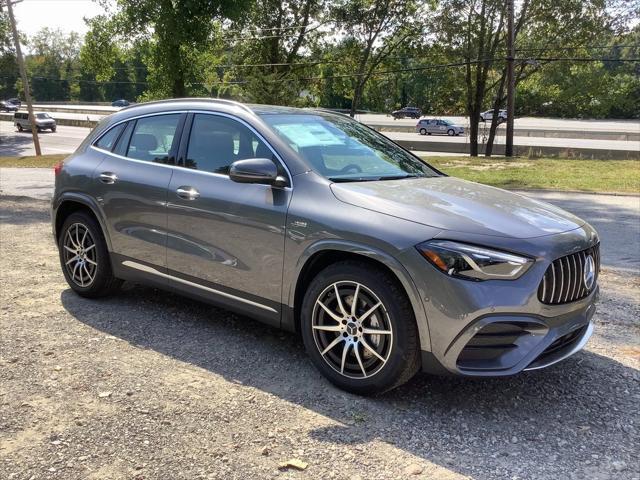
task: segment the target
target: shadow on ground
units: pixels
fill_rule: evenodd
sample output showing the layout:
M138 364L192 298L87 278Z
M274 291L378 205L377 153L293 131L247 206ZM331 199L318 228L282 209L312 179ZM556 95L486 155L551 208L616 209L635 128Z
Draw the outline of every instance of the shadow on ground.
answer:
M90 301L78 297L70 289L61 293L61 301L67 311L82 323L145 349L150 349L221 376L232 382L254 387L338 421L341 425L314 429L310 434L315 440L335 444L359 444L376 440L393 443L395 447L456 472L478 478L515 477L536 478L555 474L580 478L590 477L590 464L599 463L598 472L606 471L605 458L615 458L620 448L632 448L638 427L625 428L639 419L630 397L639 398L638 372L609 358L585 351L552 368L501 379L469 379L434 377L419 375L406 385L382 396L367 399L348 394L334 388L313 368L298 337L207 305L148 288L135 286L108 300Z
M0 143L0 156L22 156L28 154L31 150L33 146L33 138L30 131L26 131L20 132L12 130L10 135L7 135L5 131L1 136ZM53 133L49 131L38 132L39 137L40 136L51 134Z

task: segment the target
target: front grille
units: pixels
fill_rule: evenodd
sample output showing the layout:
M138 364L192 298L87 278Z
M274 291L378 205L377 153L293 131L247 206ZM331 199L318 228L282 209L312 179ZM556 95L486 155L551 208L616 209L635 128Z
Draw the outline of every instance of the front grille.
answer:
M600 259L599 244L585 250L554 260L545 273L538 290L538 298L542 303L553 305L572 302L583 298L590 294L595 287L597 282L598 273L600 269ZM589 290L585 284L584 277L585 266L589 256L592 256L595 266L595 276L592 287Z

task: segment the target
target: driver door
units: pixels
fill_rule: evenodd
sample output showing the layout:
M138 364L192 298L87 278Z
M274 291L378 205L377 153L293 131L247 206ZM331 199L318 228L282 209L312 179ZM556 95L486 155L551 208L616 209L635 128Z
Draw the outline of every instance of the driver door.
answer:
M168 213L167 268L175 287L260 317L279 327L286 214L292 192L290 187L276 188L268 185L235 183L228 176L229 167L234 161L249 158L270 158L279 163L273 151L252 128L237 119L214 113L189 114L177 166L170 181L168 193Z

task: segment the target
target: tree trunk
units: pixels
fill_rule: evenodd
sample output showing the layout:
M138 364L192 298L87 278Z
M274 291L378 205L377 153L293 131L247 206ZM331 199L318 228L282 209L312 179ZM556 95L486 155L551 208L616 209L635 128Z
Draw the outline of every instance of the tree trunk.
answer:
M490 157L492 153L493 146L498 126L498 117L497 113L499 112L500 106L504 100L504 92L506 77L506 70L503 69L502 75L500 81L494 101L493 108L493 113L488 140L486 145L485 156Z
M352 118L355 117L356 112L360 102L364 85L359 79L354 90L354 96L351 105L350 111L350 115Z
M470 130L469 134L470 146L470 156L474 157L478 157L479 148L478 143L479 121L479 115L476 114L476 112L472 112L470 116Z

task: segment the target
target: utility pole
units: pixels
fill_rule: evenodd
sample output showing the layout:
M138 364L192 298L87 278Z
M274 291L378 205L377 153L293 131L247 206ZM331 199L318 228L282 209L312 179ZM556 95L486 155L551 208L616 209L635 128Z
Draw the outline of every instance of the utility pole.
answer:
M13 4L18 3L23 0L6 0L6 3L12 30L16 51L16 55L23 84L25 99L27 106L28 113L36 156L41 156L41 151L33 109L32 101L29 88L28 80L21 49L19 36L15 19L13 12Z
M507 4L507 69L507 119L506 134L505 157L513 157L514 116L515 112L515 81L514 68L515 56L514 33L514 0L506 0Z

